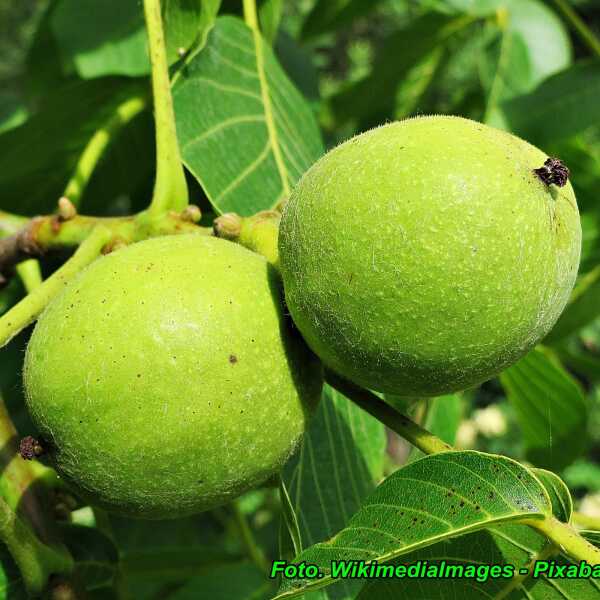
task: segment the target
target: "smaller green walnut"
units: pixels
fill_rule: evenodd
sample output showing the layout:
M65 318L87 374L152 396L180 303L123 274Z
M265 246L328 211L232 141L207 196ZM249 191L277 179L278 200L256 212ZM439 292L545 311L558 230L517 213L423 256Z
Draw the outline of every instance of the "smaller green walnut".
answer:
M388 124L352 138L325 155L303 176L282 213L279 240L279 256L287 304L297 327L328 368L364 387L405 396L434 396L470 387L491 377L520 358L548 333L566 304L575 280L580 255L581 231L576 199L563 164L517 137L473 121L454 117L430 116Z
M267 480L282 467L302 437L309 417L320 397L322 374L320 364L284 318L278 277L264 258L230 242L191 234L147 240L117 251L94 262L42 314L27 349L24 376L28 408L59 474L84 498L111 511L143 518L178 517L222 504Z

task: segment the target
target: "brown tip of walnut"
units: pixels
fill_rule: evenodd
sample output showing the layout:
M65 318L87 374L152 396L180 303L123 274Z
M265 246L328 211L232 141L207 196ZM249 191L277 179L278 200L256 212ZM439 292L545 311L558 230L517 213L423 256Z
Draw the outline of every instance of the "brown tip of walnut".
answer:
M558 158L549 157L544 163L542 167L533 170L540 180L547 185L555 184L559 187L565 186L569 178L570 172L566 165Z
M41 443L36 439L31 436L27 436L21 440L19 447L19 453L23 459L28 460L32 460L41 456L45 454L45 450Z

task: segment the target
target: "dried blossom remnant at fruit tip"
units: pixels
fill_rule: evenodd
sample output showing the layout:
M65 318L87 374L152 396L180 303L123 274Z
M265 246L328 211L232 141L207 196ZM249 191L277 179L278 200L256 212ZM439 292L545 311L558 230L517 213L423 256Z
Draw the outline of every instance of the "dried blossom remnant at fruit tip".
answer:
M32 460L43 455L45 453L45 449L39 441L31 436L27 436L21 440L19 448L19 452L22 458L26 460Z
M534 173L547 185L554 184L562 188L567 183L570 173L569 169L567 167L560 159L549 157L541 168L534 169Z

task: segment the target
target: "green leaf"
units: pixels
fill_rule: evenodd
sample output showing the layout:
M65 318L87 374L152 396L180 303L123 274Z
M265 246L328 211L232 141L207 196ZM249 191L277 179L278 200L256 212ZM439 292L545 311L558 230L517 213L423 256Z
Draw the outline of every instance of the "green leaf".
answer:
M84 78L97 77L110 74L137 76L149 73L149 60L146 48L146 38L142 8L138 0L106 0L99 2L92 0L61 0L52 18L52 29L61 49L74 62L77 72Z
M516 96L527 93L549 76L569 66L571 59L572 51L568 34L560 19L547 7L537 0L506 1L497 16L501 39L488 50L487 71L482 68L482 75L488 78L488 99L484 121L499 127L505 126L504 118L498 104Z
M61 527L61 535L75 562L75 571L80 579L85 583L87 589L93 589L105 586L111 585L116 574L119 558L117 550L109 538L97 529L85 526L68 524Z
M294 38L284 31L280 30L274 47L278 60L290 79L306 99L310 101L318 101L320 96L319 89L319 74L313 62L313 58L311 52L306 48L299 45Z
M509 29L521 37L526 47L530 66L530 85L537 85L550 76L566 68L570 65L572 57L572 49L568 31L559 17L540 0L511 0L507 2L509 13Z
M302 550L302 544L300 530L297 518L285 481L280 478L279 485L279 493L282 513L279 536L280 557L286 559L290 559L299 554Z
M247 215L272 207L287 197L298 179L324 151L315 118L305 101L291 83L277 62L270 47L240 20L233 17L223 17L218 19L208 38L206 46L188 65L175 85L173 92L178 134L184 163L200 183L217 213L232 211Z
M425 426L426 429L449 444L454 445L456 438L456 434L463 417L463 398L458 394L452 394L450 395L442 396L431 399L426 421Z
M450 37L473 21L470 17L451 18L433 13L428 13L423 16L411 21L408 25L389 36L383 41L381 49L377 56L371 74L351 85L334 96L331 100L331 108L339 126L353 119L361 119L381 113L392 113L396 91L399 85L418 63L426 60L437 47L443 46Z
M579 532L583 537L595 546L600 548L600 531L590 530L584 530Z
M556 470L562 469L582 454L587 444L587 423L588 407L579 385L559 366L552 361L540 350L533 350L524 358L501 374L500 380L514 409L524 437L528 458L536 465Z
M318 0L314 5L311 11L306 18L302 27L301 36L304 38L309 38L332 30L341 28L356 18L374 10L377 5L382 0L372 0L368 3L363 0Z
M104 0L100 3L93 0L61 0L52 18L52 29L60 47L66 56L72 60L79 75L85 79L111 75L141 76L149 73L150 69L142 3L138 0ZM201 37L212 24L218 11L221 0L168 0L162 3L168 62L172 64L181 58L180 49L187 50L197 37Z
M544 486L551 500L553 515L559 520L566 523L570 522L571 517L573 510L573 503L571 495L566 485L559 476L550 471L542 469L532 469L533 472Z
M563 579L559 581L541 576L536 578L518 573L521 568L529 568L535 560L552 560L561 565L570 564L565 558L556 555L554 550L543 536L526 526L515 524L500 524L489 529L437 544L412 554L392 564L412 564L417 561L427 561L431 564L442 563L475 569L475 576L467 578L410 578L372 581L366 584L357 600L379 600L383 598L398 600L430 600L434 598L460 598L464 600L474 600L504 598L510 600L580 600L597 598L600 592L598 584L592 579ZM484 578L494 564L515 568L516 578Z
M403 119L416 112L419 112L420 107L420 103L427 91L434 81L434 77L442 61L444 54L444 49L442 45L434 48L422 58L413 66L407 70L405 78L399 84L395 94L395 102L394 119Z
M0 93L0 133L13 128L23 123L26 119L28 115L27 109L20 94L17 93L12 90L2 90Z
M449 444L454 446L456 439L456 434L463 418L464 409L463 406L463 399L458 393L429 399L424 428L431 433ZM417 448L412 448L410 456L411 461L424 455ZM396 406L400 412L404 412L407 408L400 408L396 402Z
M277 37L278 30L282 15L283 5L283 0L264 0L259 7L259 18L261 30L264 39L272 45Z
M565 480L567 484L571 489L576 488L582 488L592 492L600 492L600 465L582 458L566 468L563 474Z
M221 526L208 512L194 517L162 521L153 521L150 528L147 522L109 515L109 531L119 551L121 570L133 589L141 581L147 579L160 582L173 581L182 581L192 576L208 571L226 563L237 561L241 558L241 549L236 545L228 545Z
M331 583L331 561L357 559L383 563L445 539L520 518L543 518L551 515L552 506L545 488L531 472L511 459L472 451L453 451L424 457L405 466L386 479L367 499L345 528L327 542L319 543L304 551L296 560L318 564L326 577L316 581L284 580L277 598L287 598Z
M318 410L302 443L300 450L286 466L282 476L289 491L292 509L297 518L300 530L301 544L305 547L330 536L342 529L383 477L386 437L383 425L332 388L326 384ZM351 582L340 582L339 587L346 592L353 587Z
M98 128L102 126L124 100L140 92L138 84L113 78L84 82L79 81L62 88L55 94L48 94L40 111L23 124L0 135L0 145L4 148L10 148L10 152L3 152L0 158L0 195L3 200L3 209L24 214L35 214L52 212L67 182L71 176L81 153ZM112 163L112 167L118 174L119 168L126 173L130 185L137 183L136 168L145 174L141 166L147 164L143 153L131 154L136 150L129 145L129 162L126 167ZM117 193L113 187L117 181L122 183L125 177L104 181L104 192L111 188L112 195L130 192L130 187L120 188ZM104 203L110 198L104 195Z
M502 104L501 108L509 126L513 132L536 144L542 145L548 142L572 136L597 123L600 119L600 104L597 100L600 93L600 60L590 60L579 62L542 82L534 91L510 100Z

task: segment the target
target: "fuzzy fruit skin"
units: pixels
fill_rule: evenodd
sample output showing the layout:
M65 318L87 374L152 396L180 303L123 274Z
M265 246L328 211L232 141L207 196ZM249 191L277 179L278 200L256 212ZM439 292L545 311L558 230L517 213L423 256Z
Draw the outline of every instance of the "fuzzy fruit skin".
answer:
M151 239L126 247L94 262L42 314L27 348L24 376L28 409L43 438L51 447L51 459L58 471L83 498L114 512L141 518L175 518L222 504L265 481L282 467L299 442L322 389L322 368L297 333L293 333L283 315L279 280L264 258L230 242L192 234Z
M548 155L515 136L466 119L433 115L385 125L349 140L325 155L301 179L283 212L279 240L280 261L288 309L306 341L330 369L364 387L405 396L433 396L463 389L483 382L519 359L548 333L565 306L575 280L580 256L581 230L575 195L569 182L565 187L546 186L532 171L542 166Z

